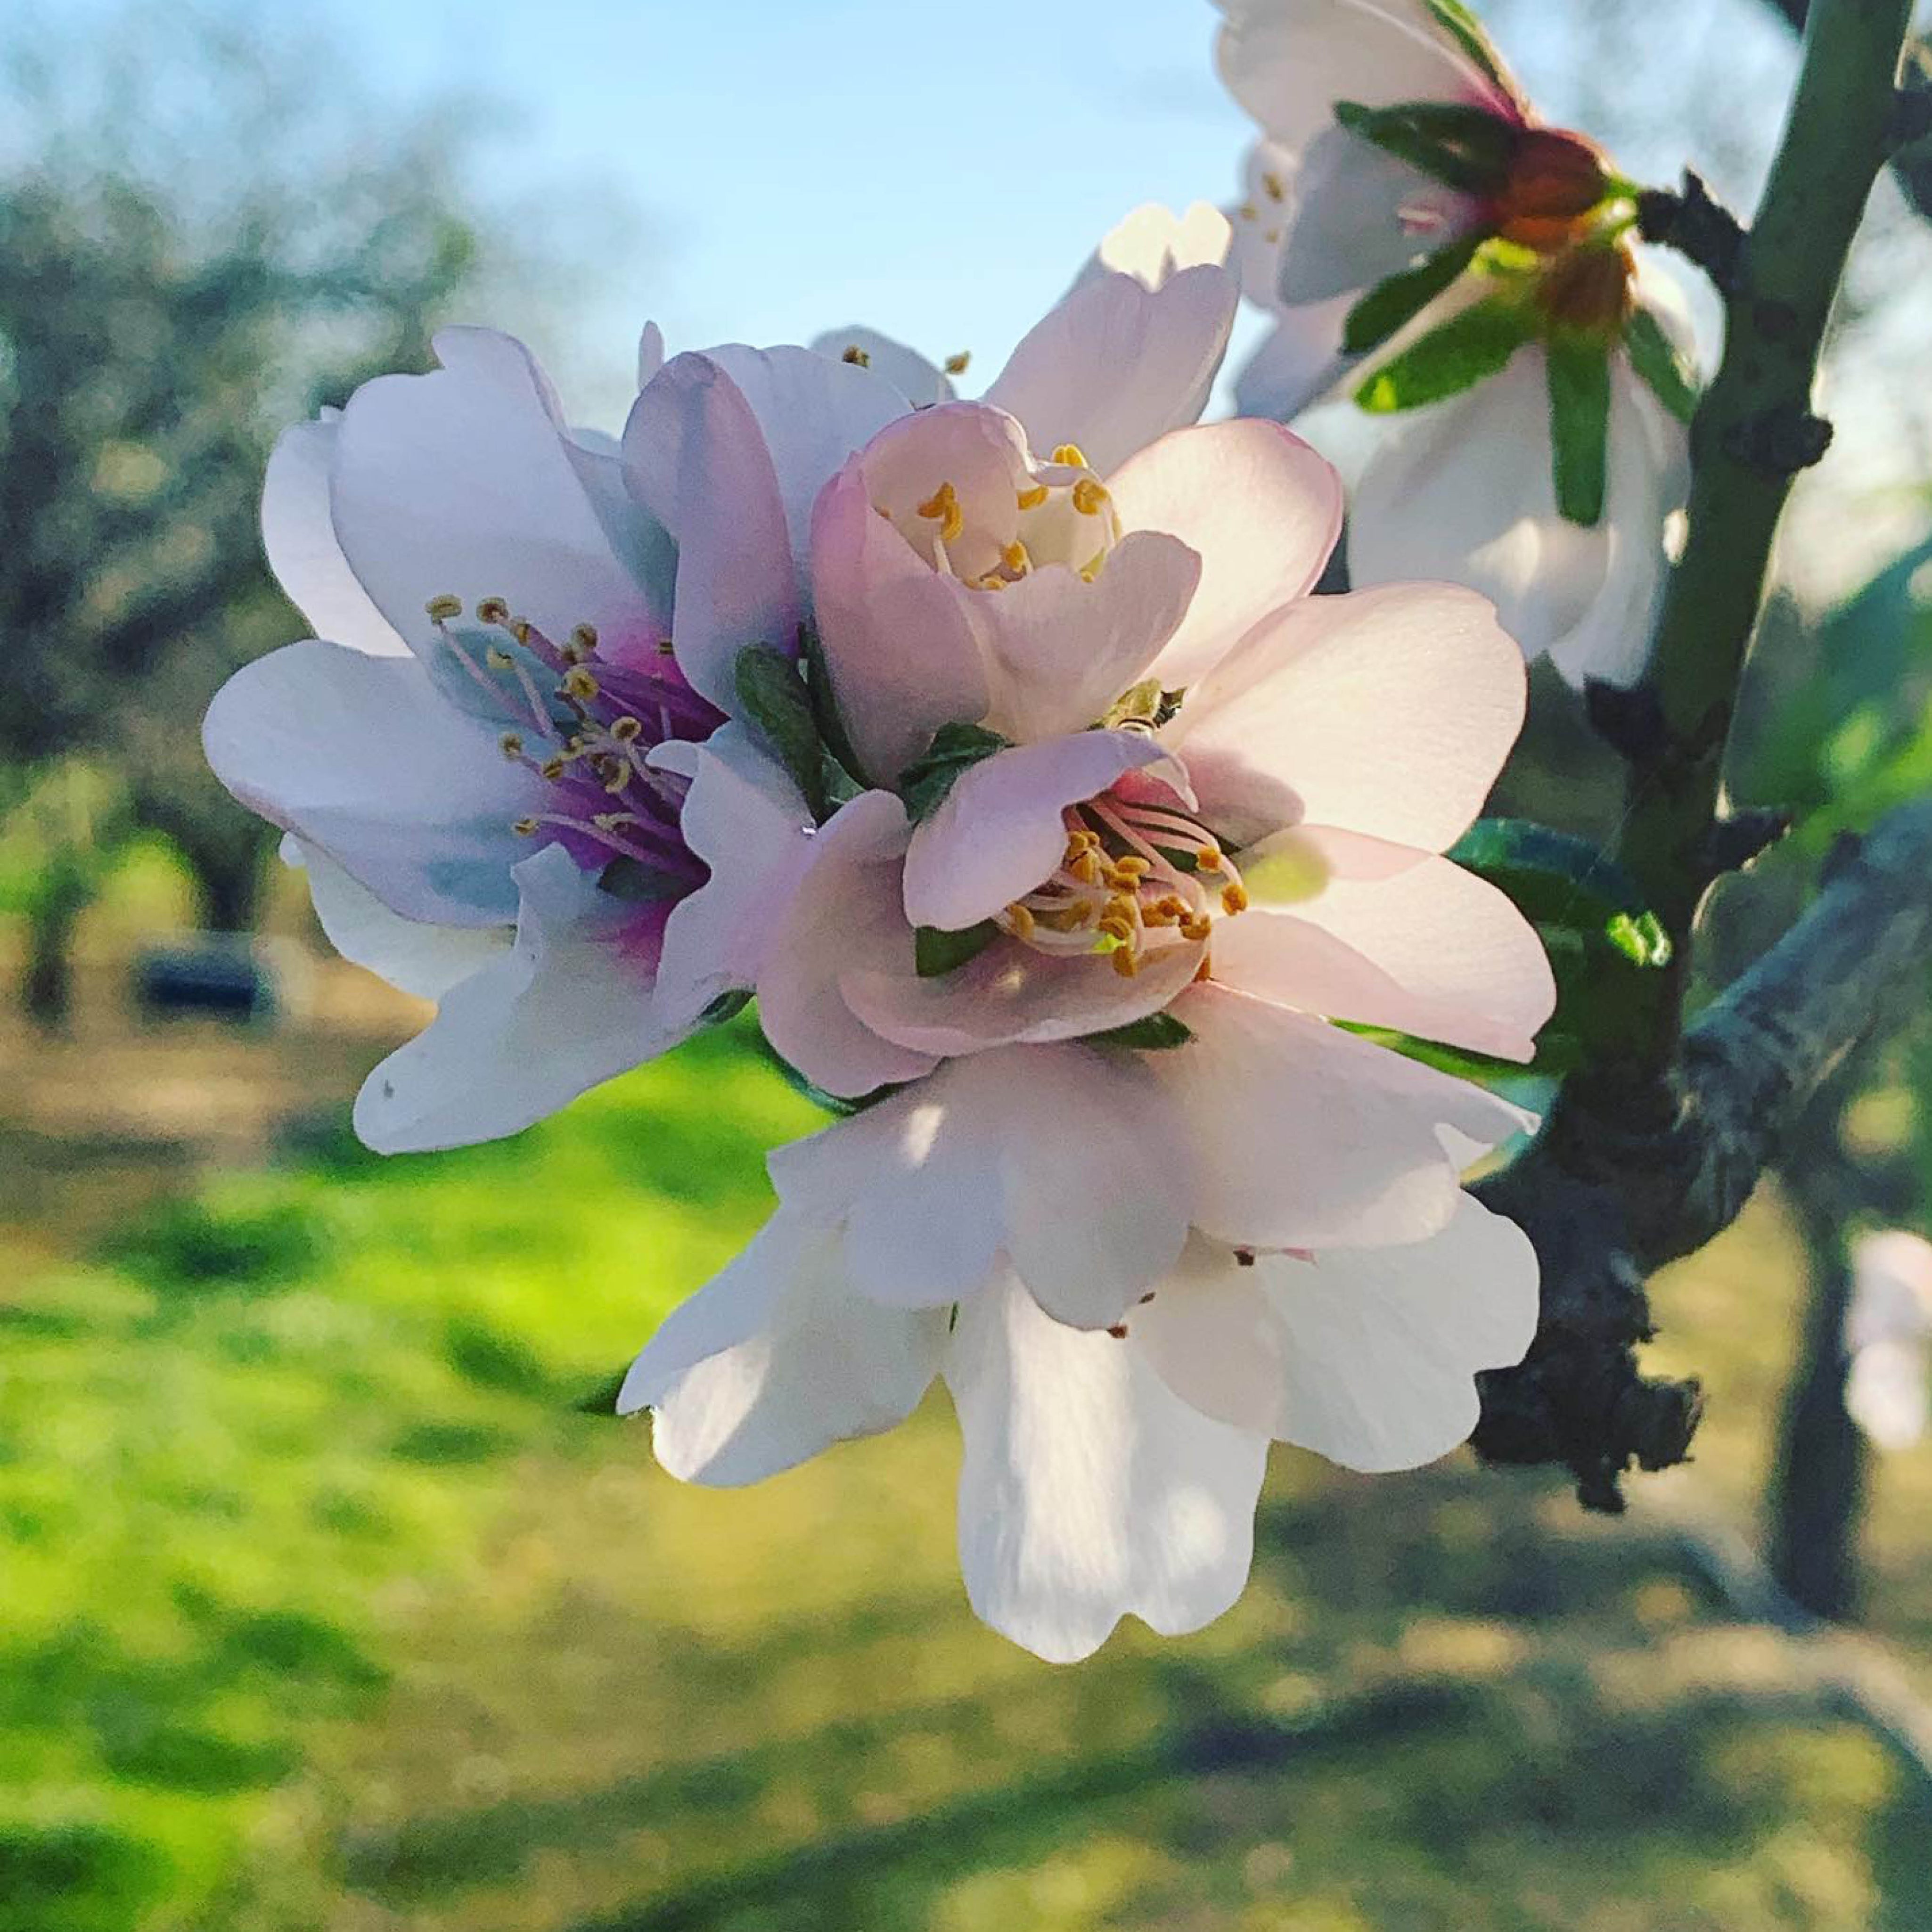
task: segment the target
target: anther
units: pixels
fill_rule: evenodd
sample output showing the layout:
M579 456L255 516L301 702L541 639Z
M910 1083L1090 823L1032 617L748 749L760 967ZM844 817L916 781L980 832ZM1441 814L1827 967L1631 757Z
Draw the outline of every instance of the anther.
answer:
M424 605L425 614L439 623L460 615L463 608L460 599L453 595L444 594L430 598Z
M1244 888L1238 883L1230 883L1224 887L1220 896L1222 905L1225 911L1230 915L1238 914L1246 910L1250 904L1249 897Z
M1280 176L1270 172L1263 173L1261 178L1264 192L1270 199L1277 202L1283 200L1285 195L1285 185Z
M595 626L587 623L581 623L574 627L570 634L570 641L586 656L596 652L598 641L598 634Z
M543 763L538 768L542 776L548 781L555 782L561 778L567 768L568 760L560 755L554 755Z
M1117 974L1124 978L1134 977L1140 968L1138 955L1130 948L1124 945L1111 955L1112 963Z
M1001 591L1008 587L1008 580L997 573L988 573L975 580L976 587L988 591Z
M1148 860L1136 855L1129 855L1116 860L1114 866L1114 872L1130 879L1137 880L1145 876L1151 868Z
M1032 560L1024 543L1016 538L1004 548L1001 553L1002 561L1006 568L1017 574L1024 574L1032 568Z
M539 829L539 821L534 818L525 817L514 821L512 829L517 836L526 838L536 836Z
M514 669L514 661L507 652L493 645L486 648L484 661L490 669L500 671Z
M1105 486L1092 477L1083 477L1073 485L1071 494L1074 508L1080 514L1096 515L1108 500L1108 494Z
M1037 507L1046 501L1050 493L1048 485L1040 484L1017 492L1016 500L1018 508L1022 511L1028 511Z
M562 680L560 688L566 695L586 702L598 695L600 688L596 676L583 666L572 666Z
M1069 442L1058 446L1052 453L1052 460L1056 464L1085 470L1090 468L1087 457L1078 445Z
M668 657L674 655L674 645L672 639L666 636L658 640L656 646L657 654Z
M524 741L520 735L514 732L504 732L499 738L500 748L506 758L513 761L520 760L524 751Z
M1183 937L1191 942L1198 943L1204 941L1209 938L1211 930L1211 922L1207 916L1197 916L1182 920L1180 928Z
M943 364L944 372L950 376L958 376L964 374L970 363L970 351L962 351L946 356Z
M1005 908L1010 928L1014 937L1023 940L1030 938L1035 931L1035 921L1032 913L1024 905L1016 902Z
M1223 856L1217 847L1210 844L1200 847L1196 854L1198 866L1202 871L1213 872L1220 870L1223 864Z
M846 364L862 368L869 368L871 362L869 352L855 343L847 346L842 352L841 360Z
M632 743L640 736L643 728L641 721L634 716L626 714L614 721L610 728L611 737L620 744Z
M506 601L499 597L489 597L479 601L476 607L476 616L478 622L489 626L506 626L511 614Z
M1258 218L1258 211L1252 202L1244 202L1237 211L1240 218L1249 221L1252 221Z
M533 626L526 617L514 616L508 620L507 627L518 645L528 646L533 632Z

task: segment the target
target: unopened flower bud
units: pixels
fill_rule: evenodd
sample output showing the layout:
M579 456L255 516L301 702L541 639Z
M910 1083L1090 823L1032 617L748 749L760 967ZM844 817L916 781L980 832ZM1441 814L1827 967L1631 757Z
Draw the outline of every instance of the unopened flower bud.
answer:
M1574 236L1580 220L1602 202L1610 188L1602 152L1582 136L1556 129L1529 128L1520 134L1495 207L1498 233L1509 241L1546 252L1559 248Z

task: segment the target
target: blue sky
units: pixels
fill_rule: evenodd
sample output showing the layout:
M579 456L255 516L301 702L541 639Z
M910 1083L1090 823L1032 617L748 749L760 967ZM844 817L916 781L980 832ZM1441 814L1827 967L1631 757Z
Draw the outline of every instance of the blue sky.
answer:
M722 0L694 7L655 0L517 0L486 10L470 0L333 0L363 67L405 94L456 86L494 98L503 127L480 146L492 190L541 201L561 186L572 196L568 253L597 249L596 290L585 292L599 332L634 332L634 318L655 315L675 347L728 339L785 340L861 319L940 354L970 348L986 368L1060 290L1092 242L1138 201L1227 196L1246 125L1214 81L1209 56L1216 16L1206 0ZM644 218L600 240L595 206L600 184L614 187Z

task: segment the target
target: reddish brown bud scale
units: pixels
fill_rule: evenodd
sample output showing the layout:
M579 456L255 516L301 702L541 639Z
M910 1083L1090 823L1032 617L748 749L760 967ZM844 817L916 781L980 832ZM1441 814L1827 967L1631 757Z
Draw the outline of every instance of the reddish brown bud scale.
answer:
M1555 128L1525 128L1518 137L1506 178L1493 205L1497 232L1510 242L1551 253L1575 238L1585 218L1600 205L1609 191L1610 180L1601 151L1583 136Z

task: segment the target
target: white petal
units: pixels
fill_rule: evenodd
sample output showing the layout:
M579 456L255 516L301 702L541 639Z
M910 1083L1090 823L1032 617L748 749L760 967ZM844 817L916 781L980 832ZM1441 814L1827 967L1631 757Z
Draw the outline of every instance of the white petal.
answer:
M850 1276L861 1292L892 1306L942 1306L978 1292L1007 1258L1037 1299L1058 1318L1086 1327L1107 1326L1173 1262L1185 1240L1186 1149L1136 1054L1071 1045L995 1048L945 1063L932 1077L811 1138L778 1150L770 1159L772 1179L786 1206L820 1222L844 1219Z
M829 1094L855 1100L886 1084L916 1079L932 1069L932 1056L894 1043L872 1030L848 1005L839 991L842 974L856 967L909 970L914 938L900 906L902 864L908 833L904 806L890 793L870 790L845 803L815 835L788 902L777 908L766 940L758 982L761 1025L773 1049L809 1081Z
M1527 696L1522 658L1485 598L1447 584L1405 584L1341 596L1304 598L1263 622L1197 686L1161 740L1181 753L1208 822L1237 849L1302 818L1438 852L1459 836L1478 814L1520 731Z
M353 1114L357 1134L377 1152L419 1151L482 1142L518 1132L592 1088L666 1049L683 1035L663 1029L652 1013L650 994L656 946L640 945L638 926L651 912L603 894L560 846L550 845L514 868L521 902L515 944L449 992L430 1027L376 1066L358 1094Z
M1182 621L1151 668L1168 688L1192 687L1262 617L1312 590L1341 531L1343 510L1341 481L1330 465L1303 440L1273 423L1237 421L1176 430L1139 453L1109 481L1114 504L1127 532L1172 532L1200 556L1200 578Z
M1340 352L1341 330L1350 302L1343 299L1284 311L1234 378L1234 400L1239 415L1286 422L1293 420L1336 387L1358 359Z
M1227 1244L1280 1248L1379 1246L1423 1240L1446 1226L1460 1199L1459 1163L1443 1139L1445 1129L1484 1147L1497 1145L1529 1124L1529 1117L1489 1093L1321 1022L1215 982L1192 988L1173 1007L1196 1036L1180 1048L1143 1055L1149 1071L1166 1090L1193 1156L1192 1225Z
M889 1310L856 1296L843 1280L836 1235L797 1226L780 1213L723 1273L673 1312L632 1366L619 1398L620 1413L653 1408L653 1449L662 1466L681 1480L723 1486L749 1484L801 1462L835 1442L876 1433L897 1425L916 1406L937 1372L948 1328L946 1311Z
M692 779L680 816L680 829L688 848L710 868L707 881L676 904L669 916L656 982L657 1011L666 1026L692 1025L722 994L755 986L772 932L787 909L812 853L810 812L790 778L743 724L724 725L700 746L674 742L658 748L649 762Z
M1220 266L1227 262L1232 244L1232 232L1227 217L1210 203L1196 200L1179 217L1162 203L1148 202L1135 208L1108 232L1097 248L1090 272L1108 272L1130 275L1150 290L1159 290L1184 268L1204 266Z
M1365 471L1352 506L1348 551L1352 580L1364 586L1432 577L1467 584L1494 600L1501 624L1530 658L1546 652L1574 684L1588 676L1624 683L1642 671L1665 570L1665 519L1682 500L1684 433L1648 395L1622 356L1614 359L1605 516L1590 530L1563 519L1556 506L1552 481L1545 358L1534 348L1519 352L1504 371L1451 400L1406 415L1394 424Z
M1130 1318L1130 1332L1167 1383L1186 1402L1225 1422L1312 1449L1347 1467L1375 1472L1414 1467L1445 1454L1467 1438L1479 1417L1475 1374L1520 1361L1535 1333L1539 1273L1534 1249L1519 1228L1464 1194L1445 1228L1428 1240L1395 1246L1329 1251L1307 1258L1265 1252L1243 1266L1229 1250L1197 1241L1174 1277Z
M334 644L310 640L286 646L242 668L218 692L203 724L204 750L220 781L254 812L328 854L396 913L431 923L500 926L514 917L517 898L509 868L529 850L511 828L520 815L542 810L550 788L537 775L503 759L493 730L456 710L439 694L428 671L413 657L376 657Z
M1442 858L1328 828L1303 826L1258 849L1263 854L1286 846L1327 883L1310 898L1279 910L1259 902L1263 868L1244 854L1258 902L1240 918L1220 922L1213 943L1217 976L1270 1000L1336 1018L1384 1027L1477 1052L1527 1061L1533 1057L1534 1036L1553 1011L1556 991L1546 956L1534 929L1499 890Z
M1932 1243L1903 1229L1891 1229L1860 1235L1852 1244L1852 1293L1845 1326L1845 1346L1853 1352L1876 1342L1932 1339Z
M414 649L430 650L437 640L424 607L428 598L452 593L467 604L500 596L553 640L562 640L579 622L594 626L612 656L652 649L670 625L668 554L662 532L628 496L616 463L575 442L566 432L554 392L522 345L494 332L461 327L440 332L434 344L442 368L425 376L387 376L365 384L352 397L340 422L333 469L332 513L344 554L376 604Z
M1123 1616L1135 1614L1162 1635L1198 1630L1232 1606L1245 1585L1251 1562L1253 1513L1266 1463L1266 1439L1213 1422L1171 1394L1130 1342L1064 1328L1048 1319L1016 1283L1004 1282L963 1306L945 1367L965 1441L958 1501L961 1567L975 1612L988 1623L1048 1661L1072 1661L1096 1650Z
M846 360L848 351L856 350L867 359L865 366L893 386L909 406L923 407L953 400L956 392L951 379L937 365L919 352L877 331L859 324L818 334L808 346L814 352L838 360Z
M325 934L339 954L416 998L434 1001L501 954L512 942L513 929L440 926L404 918L391 910L320 848L308 846L292 834L284 839L280 852L284 862L305 871L313 905Z
M1932 1366L1924 1342L1876 1342L1856 1351L1850 1360L1845 1387L1846 1407L1861 1430L1882 1449L1896 1453L1914 1447L1925 1437L1932 1396L1928 1395L1928 1372Z
M1156 292L1130 275L1105 274L1081 282L1022 340L983 398L1023 423L1034 450L1046 454L1061 444L1076 444L1099 473L1108 475L1138 448L1199 417L1226 349L1240 293L1234 278L1220 267L1202 266L1184 269Z
M331 479L340 412L328 410L318 419L292 425L278 438L266 472L260 524L266 551L278 582L320 637L376 655L402 655L409 646L376 607L342 554L331 510Z

